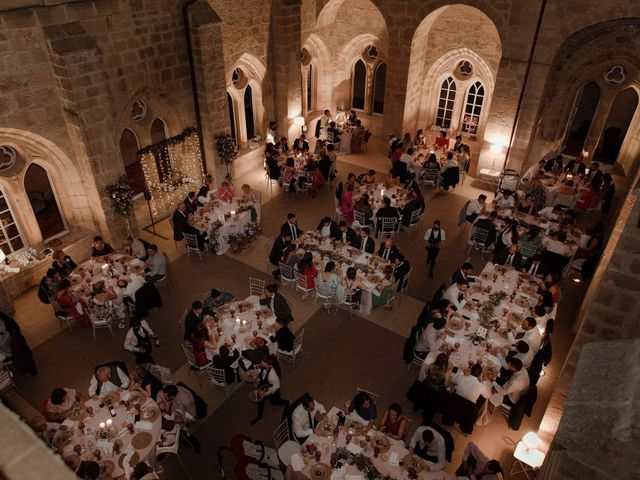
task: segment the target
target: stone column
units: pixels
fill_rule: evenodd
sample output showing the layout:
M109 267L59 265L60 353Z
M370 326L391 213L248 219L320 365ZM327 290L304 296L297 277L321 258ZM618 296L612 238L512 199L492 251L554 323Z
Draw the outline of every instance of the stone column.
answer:
M414 28L400 23L389 25L388 31L389 37L389 45L386 58L387 68L387 74L385 86L384 118L383 127L383 139L392 132L400 136L406 131L413 131L416 120L415 118L405 119L405 103L407 95L407 84L409 72L411 50L410 46Z
M274 110L279 132L287 136L290 142L299 135L299 127L294 124L294 118L303 114L302 103L302 82L300 62L301 42L301 0L280 0L272 2L271 11L271 45L269 67L272 75ZM311 130L311 126L307 125L308 129ZM264 132L259 133L264 136Z
M201 121L202 134L206 160L207 171L214 177L214 184L219 183L226 174L226 164L219 158L215 149L215 137L217 133L229 131L229 115L226 96L226 84L222 32L222 22L220 18L207 2L200 2L192 5L189 9L190 32Z

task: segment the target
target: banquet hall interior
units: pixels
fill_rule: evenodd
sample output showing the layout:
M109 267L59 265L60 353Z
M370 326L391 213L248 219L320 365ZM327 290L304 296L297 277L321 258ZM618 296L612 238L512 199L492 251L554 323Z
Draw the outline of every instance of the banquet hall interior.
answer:
M640 202L640 2L629 0L234 0L3 0L0 4L0 393L0 477L8 479L394 479L632 479L640 470Z

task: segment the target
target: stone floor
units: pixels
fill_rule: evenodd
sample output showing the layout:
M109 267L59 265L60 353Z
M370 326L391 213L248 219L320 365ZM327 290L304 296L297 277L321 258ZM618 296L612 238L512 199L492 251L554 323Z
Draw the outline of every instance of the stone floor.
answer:
M367 346L333 356L317 353L318 342L305 334L311 347L305 354L299 371L285 367L284 394L293 398L308 388L323 402L331 404L361 385L374 391L389 392L381 400L385 405L393 401L404 402L404 392L418 374L415 368L408 372L401 362L399 349L424 302L468 258L480 272L485 262L478 254L467 255L466 236L456 225L458 212L466 200L487 191L488 186L468 177L465 184L448 193L427 192L427 209L422 223L411 232L399 234L395 240L414 268L408 294L399 299L392 312L374 310L370 316L355 319L344 327L360 326L357 332L363 332L369 322L376 339L388 338L388 349ZM199 458L187 448L182 453L192 478L217 478L213 451L224 444L225 438L215 433L216 428L226 432L245 433L268 444L272 443L270 432L275 425L273 414L267 407L269 421L254 430L249 429L246 393L242 387L229 402L221 392L212 390L188 375L180 348L181 334L177 321L182 311L206 290L214 287L228 290L239 298L248 295L248 276L270 279L266 255L271 246L271 237L276 234L289 211L295 212L303 229L315 228L320 218L333 212L333 189L324 189L314 198L300 194L283 194L277 186L272 191L265 182L263 171L259 169L236 179L236 186L246 183L263 192L262 236L248 249L237 255L209 256L200 261L196 259L187 260L182 245L174 245L167 219L155 226L160 237L145 231L143 237L158 244L169 257L172 286L163 287L161 292L166 304L149 318L152 326L160 335L163 345L154 352L156 361L173 369L176 379L186 381L200 392L209 404L209 418L199 424L195 434L203 439L204 451ZM16 382L23 396L37 407L53 388L63 384L85 391L94 365L118 358L132 363L131 355L121 348L125 331L117 331L115 340L106 331L98 331L98 340L93 341L90 331L62 332L48 306L40 305L33 290L15 301L16 317L32 347L41 373L35 377L17 377ZM554 340L554 358L538 385L539 397L532 418L526 418L519 432L508 430L505 419L497 413L488 425L476 428L473 434L466 438L456 430L452 430L456 445L456 454L448 470L455 471L466 442L474 441L489 455L500 459L508 472L514 445L524 433L537 428L573 337L573 325L583 294L581 286L564 281ZM311 302L285 289L285 294L292 306L296 329L302 328L311 317L308 334L326 335L325 327L336 334L336 343L344 342L336 322L350 322L348 315L325 318ZM372 168L384 176L389 162L380 149L371 144L371 153L338 157L338 180L344 180L349 172L357 173ZM365 373L376 369L361 369L357 379L343 374L318 383L315 376L322 374L314 365L339 370L342 361L362 367L372 355L398 378L397 388L390 390L387 376ZM435 278L428 279L422 238L425 230L436 219L440 219L447 235L446 246L439 257ZM164 478L184 478L175 460L166 459Z

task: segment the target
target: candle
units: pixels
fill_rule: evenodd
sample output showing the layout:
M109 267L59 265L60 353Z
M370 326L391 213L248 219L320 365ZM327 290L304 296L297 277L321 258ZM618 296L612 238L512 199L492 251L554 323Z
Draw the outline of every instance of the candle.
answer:
M235 216L236 213L235 210L232 210L230 213L232 217Z
M101 428L99 429L104 429L106 425L105 424L104 422L100 422L99 427Z
M240 319L238 318L237 317L235 321L238 326L240 323Z
M247 322L246 320L242 320L242 326L246 326Z
M384 197L384 193L385 191L383 188L381 191L381 196Z
M106 426L108 427L112 427L111 426L113 422L112 419L108 419L106 422Z

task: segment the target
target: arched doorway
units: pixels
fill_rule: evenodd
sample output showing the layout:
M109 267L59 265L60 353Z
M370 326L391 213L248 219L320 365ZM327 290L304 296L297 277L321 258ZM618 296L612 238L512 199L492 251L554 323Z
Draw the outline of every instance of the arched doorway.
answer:
M247 85L244 94L244 99L245 121L247 139L250 140L255 136L255 123L253 103L253 91L251 85Z
M630 126L638 105L638 94L634 88L628 88L617 95L612 105L593 157L594 161L610 164L615 163Z
M135 195L142 193L145 187L145 180L141 165L137 157L137 153L140 148L138 140L134 132L127 128L121 134L119 145L127 179Z
M28 168L25 174L24 181L24 186L32 208L43 239L46 242L59 235L67 232L67 225L60 211L56 194L51 184L47 171L42 167L36 163L32 163Z
M600 89L595 82L589 82L577 93L573 109L568 122L564 143L565 147L563 153L572 156L576 156L582 153L600 98Z

